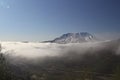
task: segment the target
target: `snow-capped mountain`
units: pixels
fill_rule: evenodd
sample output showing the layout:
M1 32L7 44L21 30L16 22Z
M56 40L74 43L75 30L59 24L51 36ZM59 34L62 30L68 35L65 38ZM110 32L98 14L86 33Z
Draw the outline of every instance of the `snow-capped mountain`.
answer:
M61 36L53 40L49 41L45 41L45 42L58 43L64 43L62 44L67 43L76 43L87 42L91 42L96 41L96 37L89 33L85 32L80 32L82 33L70 33L64 34Z

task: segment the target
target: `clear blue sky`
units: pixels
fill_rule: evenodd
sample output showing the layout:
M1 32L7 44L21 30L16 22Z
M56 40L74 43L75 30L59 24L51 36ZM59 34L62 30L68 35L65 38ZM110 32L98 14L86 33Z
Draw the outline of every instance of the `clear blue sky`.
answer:
M120 29L120 0L0 0L0 40L17 40L17 41L21 40L40 41L47 40L55 38L55 37L68 32L83 32L85 31L93 34L106 33L119 33Z

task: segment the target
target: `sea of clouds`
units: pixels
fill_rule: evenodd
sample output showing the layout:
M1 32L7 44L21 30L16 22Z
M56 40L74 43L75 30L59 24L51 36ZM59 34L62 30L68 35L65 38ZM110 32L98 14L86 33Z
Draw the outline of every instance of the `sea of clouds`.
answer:
M98 54L107 53L111 53L111 52L119 55L120 53L120 42L118 41L105 41L103 42L93 42L77 43L62 44L52 43L47 43L31 42L26 43L24 42L0 42L1 46L2 47L1 52L6 55L6 59L12 63L14 64L18 63L17 64L36 63L45 62L45 61L51 59L49 60L55 59L53 60L60 59L64 61L65 60L71 59L73 60L78 59L82 59L84 55Z
M81 54L85 52L86 50L95 48L99 47L99 48L103 46L99 45L103 42L96 42L80 43L73 43L65 44L49 43L39 43L35 42L37 43L33 42L26 43L20 42L1 42L2 49L2 53L7 54L11 55L9 56L18 57L28 58L30 59L39 58L49 56L49 57L58 56L65 55L63 54L73 51L78 52L82 53Z

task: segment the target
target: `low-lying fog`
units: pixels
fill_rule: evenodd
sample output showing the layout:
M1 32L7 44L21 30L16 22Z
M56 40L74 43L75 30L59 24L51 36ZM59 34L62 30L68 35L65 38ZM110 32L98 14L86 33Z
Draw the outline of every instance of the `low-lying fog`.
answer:
M48 58L54 59L58 58L63 60L64 59L62 58L66 58L64 60L68 59L71 59L72 57L73 60L77 58L81 59L83 54L84 55L89 54L87 55L95 54L99 54L103 53L103 51L105 52L106 50L110 51L114 51L115 54L119 54L120 51L119 40L115 40L117 41L110 41L98 42L94 42L78 43L61 44L53 43L40 43L30 42L26 43L22 42L1 42L1 46L2 48L1 52L7 56L7 59L11 59L9 61L13 62L11 63L15 63L17 62L18 64L18 61L25 62L31 61L34 62L38 61L39 63L40 61L45 62L43 61L50 59Z
M76 43L64 44L48 43L36 43L28 42L30 43L16 42L1 42L2 49L2 53L4 53L5 55L5 53L13 57L21 57L29 59L31 59L44 57L48 56L46 57L59 56L60 56L70 51L80 52L81 54L85 51L90 48L90 49L92 48L96 48L101 46L103 46L99 44L103 42L95 42L91 43L93 42L85 43Z
M73 43L65 44L49 43L39 43L35 42L37 43L31 42L27 43L19 42L1 42L2 52L3 53L8 55L12 57L19 57L29 59L33 59L47 57L62 56L65 54L66 54L70 55L68 54L72 52L76 53L83 54L87 51L89 50L89 52L95 51L98 50L106 48L104 47L108 48L113 46L113 48L117 47L116 52L117 53L119 53L120 49L119 51L119 45L118 43L120 42L115 41L113 41L117 43L113 43L112 41L105 41L103 42L95 42L79 43Z

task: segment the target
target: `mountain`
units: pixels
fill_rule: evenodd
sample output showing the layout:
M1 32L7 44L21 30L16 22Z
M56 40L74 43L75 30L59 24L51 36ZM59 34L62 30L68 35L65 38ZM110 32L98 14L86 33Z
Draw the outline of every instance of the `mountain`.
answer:
M88 42L92 42L97 40L96 37L89 33L85 32L80 32L82 33L69 33L63 34L63 35L59 37L54 39L55 40L45 41L44 42L59 43L63 44L68 43L75 43Z

